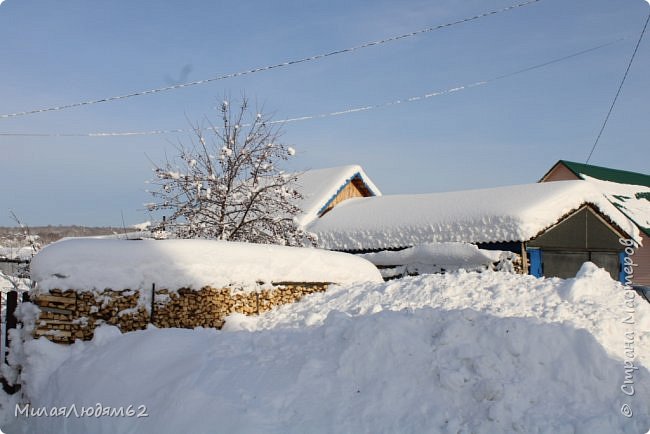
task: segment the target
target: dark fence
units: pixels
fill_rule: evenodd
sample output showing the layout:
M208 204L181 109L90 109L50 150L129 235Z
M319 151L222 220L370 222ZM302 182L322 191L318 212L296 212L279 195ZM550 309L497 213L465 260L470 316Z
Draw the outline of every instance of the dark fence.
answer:
M18 320L16 317L16 312L19 302L27 302L30 300L27 292L20 293L14 290L6 293L5 310L5 315L2 319L4 327L4 332L2 337L4 351L2 363L7 363L10 343L10 330L16 328L18 324ZM19 390L20 385L9 385L4 377L1 378L2 387L6 393L12 394Z

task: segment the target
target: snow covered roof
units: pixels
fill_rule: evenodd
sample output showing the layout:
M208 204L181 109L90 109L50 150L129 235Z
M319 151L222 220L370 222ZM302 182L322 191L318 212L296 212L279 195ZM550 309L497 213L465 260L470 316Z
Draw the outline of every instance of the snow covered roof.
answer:
M338 250L367 250L406 247L429 242L501 242L529 240L556 223L565 216L585 204L591 204L623 231L637 239L640 235L636 227L595 188L589 183L582 181L559 181L557 182L520 185L483 189L431 194L396 195L348 200L314 222L307 230L316 234L321 247Z
M579 163L560 159L542 178L540 182L545 182L560 165L571 171L576 178L585 180L590 182L604 194L610 201L616 207L638 226L641 231L650 236L650 175L605 167Z
M133 240L79 238L61 240L45 247L33 259L31 265L32 278L37 282L39 291L54 289L101 290L108 288L116 290L129 289L149 289L154 282L158 288L165 288L174 291L181 288L199 289L205 286L220 288L232 285L246 289L256 287L257 282L271 283L286 282L319 282L346 283L362 281L382 281L378 270L369 262L353 255L317 249L205 240Z
M298 179L296 183L299 191L304 197L296 204L303 212L296 218L299 226L304 227L319 217L328 207L338 194L355 178L359 178L367 188L370 193L375 196L382 196L380 191L359 165L348 165L337 167L308 170L298 175Z
M624 184L596 179L580 173L581 177L593 185L615 206L641 229L645 234L650 236L650 187L646 186Z

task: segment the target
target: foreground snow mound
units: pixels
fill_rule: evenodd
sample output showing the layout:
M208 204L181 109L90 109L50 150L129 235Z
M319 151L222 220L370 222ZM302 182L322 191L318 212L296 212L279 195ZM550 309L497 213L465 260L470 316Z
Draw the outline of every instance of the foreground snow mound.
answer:
M333 287L326 292L307 296L299 303L284 306L260 316L256 323L249 321L240 326L245 329L254 330L281 327L301 327L321 324L331 311L339 311L354 315L364 315L388 310L415 309L428 306L445 309L471 309L486 312L499 317L532 317L546 323L567 323L590 332L614 359L624 359L626 332L634 331L635 354L638 362L650 368L650 305L638 295L635 300L634 324L626 324L622 321L629 317L625 296L633 291L625 291L621 284L612 280L607 272L591 263L585 263L575 279L545 278L541 279L531 276L487 271L482 273L462 271L455 273L409 277L380 284L372 283Z
M258 282L324 282L347 283L365 281L382 282L379 272L370 262L350 254L317 249L207 240L132 240L81 238L67 239L48 245L34 257L31 265L32 277L38 283L37 290L46 291L52 289L102 290L108 288L119 290L128 289L150 288L153 282L159 288L165 288L173 291L182 288L200 289L205 286L224 287L234 284L247 288L255 288Z
M589 333L566 324L545 324L533 318L503 318L470 310L424 309L352 317L342 313L331 313L319 327L268 330L260 332L220 332L212 330L152 329L118 336L102 332L98 341L74 344L69 350L69 357L50 374L48 380L29 391L33 406L105 406L120 407L145 405L148 417L13 418L7 432L72 433L312 433L533 432L640 433L650 425L650 415L642 410L650 398L647 388L638 387L631 406L640 410L629 420L618 413L624 396L619 389L622 364L610 358ZM47 353L50 342L41 340L32 344ZM39 371L40 360L25 369ZM637 378L647 377L648 371L641 367Z

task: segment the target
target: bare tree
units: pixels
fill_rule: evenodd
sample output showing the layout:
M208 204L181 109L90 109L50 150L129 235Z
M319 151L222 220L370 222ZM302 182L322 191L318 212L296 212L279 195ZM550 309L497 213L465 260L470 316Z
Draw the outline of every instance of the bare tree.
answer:
M220 126L207 128L194 127L195 141L189 148L179 143L178 160L154 167L155 177L152 183L159 188L150 192L156 201L147 206L152 211L162 211L168 217L155 225L153 230L164 230L182 238L202 238L263 243L302 245L306 238L304 233L295 225L294 216L301 211L296 204L301 195L295 188L296 177L281 170L279 165L295 154L294 149L279 142L280 132L278 127L263 114L250 112L247 99L243 98L238 108L232 108L227 100L220 105Z

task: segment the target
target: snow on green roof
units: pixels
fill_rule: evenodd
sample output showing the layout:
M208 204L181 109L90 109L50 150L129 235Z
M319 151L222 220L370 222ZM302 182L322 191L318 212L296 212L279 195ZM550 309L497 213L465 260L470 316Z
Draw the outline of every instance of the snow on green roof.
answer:
M562 164L580 178L591 182L597 186L610 202L639 227L641 231L650 237L650 175L569 161L561 160L557 163Z
M639 185L632 185L621 183L602 180L583 174L578 175L583 179L589 182L602 192L603 195L627 217L638 226L641 231L650 237L650 187Z

